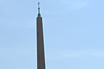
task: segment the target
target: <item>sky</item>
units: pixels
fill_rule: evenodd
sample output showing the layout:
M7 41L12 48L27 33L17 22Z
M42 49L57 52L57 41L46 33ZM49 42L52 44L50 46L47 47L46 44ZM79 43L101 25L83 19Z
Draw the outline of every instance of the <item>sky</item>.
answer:
M0 0L0 69L37 69L37 61L36 50L37 52L36 45L36 19L38 11L37 10L37 5L38 1L40 1L41 13L43 20L44 41L45 53L46 69L104 69L104 19L104 0L4 0Z

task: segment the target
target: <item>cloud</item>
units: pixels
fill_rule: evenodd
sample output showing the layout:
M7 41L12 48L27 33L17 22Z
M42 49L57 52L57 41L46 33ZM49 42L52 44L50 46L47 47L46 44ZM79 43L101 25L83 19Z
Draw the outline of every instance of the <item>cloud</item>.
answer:
M66 6L66 8L75 9L79 9L83 8L88 5L88 2L79 0L61 0L61 4Z
M34 49L30 48L26 49L21 49L17 48L19 49L15 48L0 48L0 55L3 56L5 55L6 57L9 53L9 55L18 54L26 55L30 54L34 54Z
M4 27L19 28L29 28L30 29L35 27L35 22L37 21L29 19L26 18L22 19L18 19L14 18L16 19L10 18L12 19L7 18L4 18L0 19L0 25Z
M47 58L53 60L67 59L72 58L89 58L93 57L98 58L104 58L104 50L64 50L62 51L55 51L52 53L51 51L51 56L48 52Z
M72 58L75 57L73 58L78 57L104 57L104 53L103 55L104 51L102 50L79 50L75 51L67 51L61 54L63 57L68 58Z
M88 2L87 1L75 0L57 0L53 2L49 2L50 6L49 4L49 7L46 7L49 9L44 9L42 10L43 14L52 15L56 16L57 15L64 15L61 13L69 13L66 11L74 10L78 10L84 8L88 5ZM53 5L54 2L54 7ZM49 8L50 7L52 8Z

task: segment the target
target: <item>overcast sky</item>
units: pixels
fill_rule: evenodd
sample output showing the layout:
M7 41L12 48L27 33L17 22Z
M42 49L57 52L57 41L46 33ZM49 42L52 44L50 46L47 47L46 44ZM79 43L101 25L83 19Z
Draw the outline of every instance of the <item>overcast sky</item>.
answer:
M104 0L40 0L41 12L41 14L43 18L44 40L45 51L46 63L46 69L104 69ZM36 24L37 10L37 6L38 0L0 0L0 69L37 69L36 52Z

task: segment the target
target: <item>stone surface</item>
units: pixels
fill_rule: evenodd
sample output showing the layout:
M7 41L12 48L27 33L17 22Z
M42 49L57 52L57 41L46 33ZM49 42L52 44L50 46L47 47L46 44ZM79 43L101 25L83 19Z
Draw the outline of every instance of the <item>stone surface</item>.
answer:
M45 58L44 49L44 45L43 32L42 19L42 18L38 13L37 22L37 69L45 69Z

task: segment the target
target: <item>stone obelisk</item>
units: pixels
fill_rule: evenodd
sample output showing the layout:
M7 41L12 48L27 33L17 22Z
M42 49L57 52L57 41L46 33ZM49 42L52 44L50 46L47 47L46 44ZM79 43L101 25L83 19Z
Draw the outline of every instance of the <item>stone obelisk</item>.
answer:
M44 49L44 45L43 32L42 19L40 12L40 9L39 4L41 3L38 3L38 11L37 24L37 69L45 69L45 58Z

